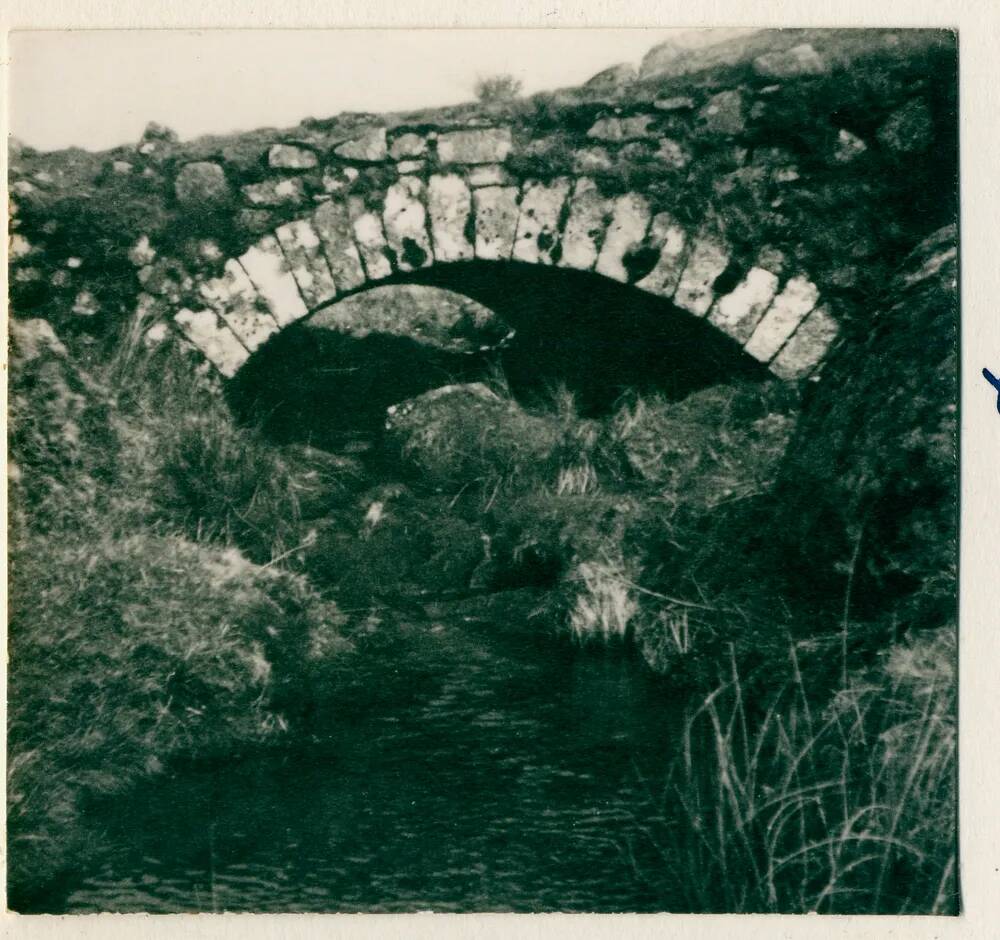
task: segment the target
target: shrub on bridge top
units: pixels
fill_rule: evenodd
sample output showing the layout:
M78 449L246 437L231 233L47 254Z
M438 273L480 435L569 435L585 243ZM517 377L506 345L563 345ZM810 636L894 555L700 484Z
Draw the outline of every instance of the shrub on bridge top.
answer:
M484 103L504 102L513 100L519 96L522 88L522 81L510 74L500 74L489 76L482 76L477 79L474 90L477 98Z

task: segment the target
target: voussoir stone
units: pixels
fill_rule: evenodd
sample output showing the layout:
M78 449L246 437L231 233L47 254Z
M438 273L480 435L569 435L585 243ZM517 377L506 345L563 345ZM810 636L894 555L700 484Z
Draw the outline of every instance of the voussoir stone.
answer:
M437 137L437 149L439 160L443 163L486 164L501 163L507 158L512 146L512 139L510 127L491 127L466 130L459 130L442 133Z
M519 214L518 205L518 190L514 187L494 186L478 187L473 192L475 212L475 254L477 258L485 260L506 260L510 258L514 243Z
M595 266L595 271L620 282L626 282L629 276L624 260L627 255L642 245L649 227L651 215L647 201L639 194L629 193L616 198L613 203L611 220L608 225L602 247Z
M184 308L177 313L174 320L185 336L218 370L224 377L232 378L249 357L249 353L225 323L211 310L194 311Z
M558 265L581 270L591 270L599 255L599 242L606 230L611 208L610 202L602 196L593 180L583 178L577 181L570 203L570 212L563 231L561 256Z
M777 353L803 320L815 307L819 297L817 286L802 275L790 279L761 320L743 350L761 362L769 362Z
M390 276L394 271L389 257L389 249L381 216L370 210L359 196L351 196L347 202L349 215L355 242L369 280L380 280Z
M222 166L211 161L199 161L186 164L180 169L175 180L175 191L178 201L184 206L199 206L207 204L217 204L227 201L230 197L231 190Z

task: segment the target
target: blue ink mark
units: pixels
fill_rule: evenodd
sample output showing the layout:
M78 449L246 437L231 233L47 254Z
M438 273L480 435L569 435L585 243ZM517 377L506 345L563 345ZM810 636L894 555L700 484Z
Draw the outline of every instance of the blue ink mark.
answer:
M998 393L997 408L998 412L1000 412L1000 379L996 378L988 369L983 368L982 373L989 383L994 386Z

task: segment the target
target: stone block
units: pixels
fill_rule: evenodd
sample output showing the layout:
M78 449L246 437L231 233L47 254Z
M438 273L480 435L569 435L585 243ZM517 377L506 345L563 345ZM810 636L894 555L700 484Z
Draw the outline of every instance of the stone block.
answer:
M485 164L470 167L467 178L468 184L473 187L488 186L504 186L510 183L509 175L500 164Z
M348 210L356 244L369 280L380 280L390 276L394 271L389 259L388 248L381 216L367 209L361 197L350 197L348 201Z
M175 322L184 335L215 367L225 378L232 378L249 357L249 353L225 323L212 310L194 311L184 307L174 317Z
M651 218L650 209L645 198L635 193L629 193L616 198L612 204L612 214L595 267L596 272L623 283L628 281L629 274L622 260L628 253L640 247L644 242Z
M654 155L658 160L667 165L679 169L683 169L688 165L690 158L682 146L674 140L668 138L664 138L659 141L659 145Z
M491 186L478 188L473 191L473 197L475 212L475 253L477 258L485 260L506 260L510 258L513 247L519 215L518 204L518 190L514 187Z
M897 154L919 153L928 150L933 141L933 119L929 108L923 99L914 99L895 111L876 133L878 141L887 149Z
M423 201L423 184L416 177L404 176L386 190L383 217L384 228L388 245L395 253L399 270L411 271L431 265L434 260L427 229L427 211Z
M746 125L743 113L743 99L741 93L737 90L726 90L713 95L700 111L699 116L709 132L724 135L737 135L743 133Z
M442 133L437 137L437 152L441 163L485 164L502 163L509 154L512 144L511 130L507 127L493 127L489 128L453 131Z
M561 256L558 265L586 271L592 269L597 260L599 252L598 245L606 229L611 207L609 201L602 197L595 183L591 179L584 178L577 181L570 203L570 211L563 231Z
M688 96L673 96L665 98L657 99L652 103L656 109L667 112L685 110L691 110L695 108L696 104L695 100Z
M560 235L559 225L562 211L571 188L571 180L560 178L549 183L533 182L527 183L523 189L520 204L520 212L512 256L514 260L551 265L553 261L553 251L559 243Z
M341 202L331 200L318 207L312 217L312 224L320 239L321 245L335 283L339 292L352 291L363 285L366 279L360 255L354 240L354 234L347 207Z
M652 271L636 283L636 287L661 297L672 298L675 292L684 267L684 258L687 239L685 232L668 213L659 213L653 218L650 228L649 242L651 246L659 250L659 257Z
M677 306L697 316L704 316L710 308L714 299L714 283L725 270L729 262L728 251L721 241L710 235L700 235L694 241L686 264L673 299Z
M294 145L277 143L271 146L268 152L268 164L273 168L281 169L304 170L318 166L318 156L310 149Z
M242 187L242 191L247 202L252 206L275 207L301 204L305 199L305 192L303 182L299 177L283 179L270 179Z
M573 168L576 173L585 174L610 170L613 165L613 161L607 149L601 146L594 146L575 151L573 157Z
M178 202L184 207L215 205L226 202L230 198L231 192L224 170L219 164L207 161L200 161L183 165L177 175L174 186Z
M277 239L271 235L266 235L239 257L239 261L276 321L282 327L306 315L308 311Z
M762 362L769 362L778 352L806 316L816 305L819 295L816 285L801 275L790 279L761 320L751 338L743 348L746 352Z
M618 142L651 138L655 136L655 131L651 130L650 126L656 119L654 115L636 115L627 117L608 117L599 119L587 132L588 137L596 139Z
M614 90L634 82L637 77L637 70L631 63L621 63L609 67L599 72L586 81L583 87L598 90Z
M350 140L334 148L334 154L343 159L364 162L382 162L388 157L388 151L385 127L375 127L369 129L356 138Z
M742 344L750 338L760 320L772 302L777 291L779 280L777 275L761 267L753 267L730 293L719 299L710 312L708 317L709 321Z
M207 305L222 318L236 336L249 351L254 351L279 329L277 322L267 310L264 304L245 271L237 261L231 259L226 262L223 276L207 281L200 286L199 293Z
M389 146L389 156L395 160L416 158L425 155L427 148L427 141L425 137L416 133L408 132L395 137Z
M833 162L840 164L848 164L865 152L868 148L863 139L844 129L840 129L832 155Z
M397 167L398 172L402 175L407 175L419 173L423 171L426 165L425 161L421 160L407 160L398 162Z
M651 48L645 55L641 63L639 73L639 78L649 78L670 71L672 66L679 60L683 59L688 52L685 48L671 41L667 40Z
M819 365L839 332L838 324L825 306L819 306L808 315L768 367L774 374L783 379L794 380L806 377Z
M752 66L755 73L765 78L783 78L795 76L821 74L827 70L827 65L811 44L804 43L787 50L772 52L756 57L753 61Z
M279 226L274 232L283 251L291 273L308 308L315 309L333 300L337 293L337 287L325 257L318 234L308 219L301 219Z
M435 260L445 262L473 259L475 255L474 247L468 237L467 230L472 208L472 196L468 186L460 176L453 174L431 176L428 183L427 202Z

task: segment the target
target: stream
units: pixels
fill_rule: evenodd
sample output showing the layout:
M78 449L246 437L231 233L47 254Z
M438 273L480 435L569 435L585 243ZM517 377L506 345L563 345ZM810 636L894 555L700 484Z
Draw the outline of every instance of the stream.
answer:
M427 623L393 622L379 627L379 641L358 654L352 685L318 721L307 749L176 769L108 810L101 824L109 847L92 870L79 870L50 904L65 912L306 911L653 911L669 909L669 898L647 878L643 833L657 817L670 737L678 733L680 707L628 649L583 649L520 623L502 623L462 615Z

